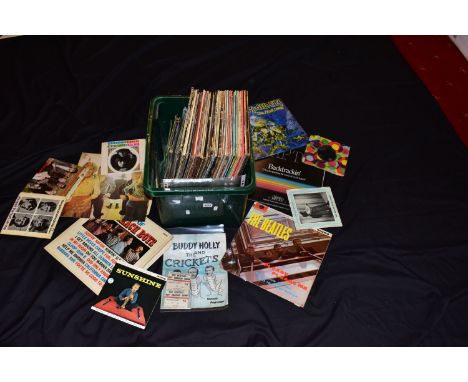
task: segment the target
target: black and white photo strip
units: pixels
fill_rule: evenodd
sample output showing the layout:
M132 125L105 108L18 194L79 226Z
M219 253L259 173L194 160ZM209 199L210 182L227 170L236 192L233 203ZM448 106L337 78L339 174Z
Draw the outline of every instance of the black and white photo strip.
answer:
M295 189L286 190L288 197L290 206L295 224L298 229L335 227L341 227L342 224L330 187L321 187L319 188Z
M41 197L36 194L24 193L20 193L13 206L5 222L1 231L2 234L21 236L25 236L41 238L51 238L59 217L63 208L65 200L63 197L55 196L47 196Z
M144 167L145 143L145 139L134 139L132 140L126 140L106 142L102 142L101 153L101 157L102 161L101 166L101 174L126 173L138 171L143 171Z

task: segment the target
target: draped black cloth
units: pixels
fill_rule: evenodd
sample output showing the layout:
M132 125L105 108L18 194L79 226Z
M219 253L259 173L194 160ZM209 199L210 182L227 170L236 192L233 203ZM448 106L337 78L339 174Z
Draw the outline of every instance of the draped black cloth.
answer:
M328 176L344 224L343 228L330 229L334 236L306 306L302 309L233 276L229 275L229 309L208 313L160 313L157 307L145 332L89 310L97 297L43 249L48 240L7 236L0 236L0 345L137 345L141 346L346 345L468 345L468 154L436 102L387 37L22 37L0 41L0 125L1 169L0 218L3 223L18 193L48 156L77 164L81 152L99 152L101 141L145 137L149 99L155 95L188 94L191 87L214 89L249 89L250 104L280 97L306 130L351 146L350 163L344 178ZM73 223L73 219L61 218L54 237ZM160 259L150 270L161 271ZM158 221L155 207L149 217Z

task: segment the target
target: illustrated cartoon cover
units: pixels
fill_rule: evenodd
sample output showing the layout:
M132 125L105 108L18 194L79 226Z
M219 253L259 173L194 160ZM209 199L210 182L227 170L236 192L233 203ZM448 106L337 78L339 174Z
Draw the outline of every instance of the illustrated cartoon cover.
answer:
M228 276L226 271L221 268L220 261L226 250L226 238L224 233L211 233L209 234L181 234L175 235L169 250L164 253L162 273L168 280L162 297L161 304L161 310L187 310L218 309L228 306Z
M298 230L291 217L272 208L258 203L254 203L231 243L231 245L222 260L222 267L227 271L300 307L304 306L311 290L329 245L332 235L320 229L308 229Z
M114 267L100 293L96 304L91 307L92 310L137 327L141 329L145 329L153 311L160 298L162 290L165 284L166 280L163 276L123 263L117 262Z
M302 163L303 149L295 149L266 158L255 161L256 179L256 189L254 193L249 196L249 199L257 201L290 215L291 211L286 193L288 189L295 189L317 187L321 187L325 178L325 172L317 168Z
M254 105L249 107L249 114L253 149L255 161L260 159L304 146L307 144L307 135L302 127L301 127L292 114L280 99L276 99L271 101Z
M99 219L83 219L78 220L60 235L46 246L46 250L96 294L99 293L116 262L119 261L145 269L149 268L164 252L172 242L172 235L160 227L149 219L142 222L103 220Z

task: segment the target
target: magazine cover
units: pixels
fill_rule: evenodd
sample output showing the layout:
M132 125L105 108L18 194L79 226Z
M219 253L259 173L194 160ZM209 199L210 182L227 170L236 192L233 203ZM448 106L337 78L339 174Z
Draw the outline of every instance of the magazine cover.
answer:
M92 218L112 220L144 221L150 210L151 206L151 200L144 195L143 176L143 172L139 171L131 173L126 173L102 175L99 172L101 161L101 154L82 153L79 164L88 170L86 174L63 209L62 216L80 218Z
M119 221L96 219L79 219L59 236L44 248L95 293L99 293L117 260L145 269L149 268L164 252L172 242L172 235L147 218L144 222Z
M152 313L161 296L161 292L166 282L163 276L123 263L117 262L109 276L99 295L97 303L91 307L91 309L108 316L139 328L145 329Z
M289 189L296 189L316 187L322 187L325 177L325 171L302 163L303 149L295 149L266 158L255 162L256 178L256 191L248 197L253 200L277 209L291 216L291 212L286 192Z
M84 169L80 169L77 165L61 161L50 157L27 184L23 192L49 195L54 195L66 197L71 195L78 184L81 180L85 173Z
M132 139L130 140L121 140L117 141L103 142L101 146L101 173L102 175L117 173L129 173L137 171L144 171L145 145L145 139Z
M271 101L254 105L249 107L249 113L254 156L255 160L260 159L283 152L305 146L307 143L307 135L288 109L280 99L276 99Z
M298 230L292 218L270 207L265 206L259 203L254 203L231 243L231 247L227 251L222 260L222 265L225 270L300 307L304 306L323 260L332 236L329 232L318 229L310 229Z
M221 268L220 261L226 250L226 237L224 233L212 233L210 234L184 234L174 235L174 239L168 251L164 252L162 273L167 279L167 284L161 302L161 310L187 310L218 309L228 306L228 276L226 271Z
M20 236L24 236L50 239L56 226L65 201L63 197L51 195L46 195L42 196L37 194L25 193L24 192L19 194L1 230L1 234Z
M81 155L78 166L85 169L86 171L82 180L77 186L69 199L65 205L62 212L62 216L66 217L83 218L97 217L92 214L93 208L97 210L98 200L101 195L100 188L100 172L101 154L83 152Z

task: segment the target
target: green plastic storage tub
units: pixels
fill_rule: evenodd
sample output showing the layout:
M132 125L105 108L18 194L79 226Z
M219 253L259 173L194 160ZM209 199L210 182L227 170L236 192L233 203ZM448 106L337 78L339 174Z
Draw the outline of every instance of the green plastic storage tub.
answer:
M197 186L176 188L172 186L170 189L163 187L161 165L167 145L167 140L171 123L176 115L181 116L183 108L187 106L189 97L181 96L161 96L153 98L150 102L147 131L145 167L144 174L144 187L147 194L153 197L157 208L161 224L166 227L187 226L197 226L213 224L223 224L228 227L239 226L245 217L248 195L255 190L255 178L254 161L252 156L245 170L246 176L243 186Z

